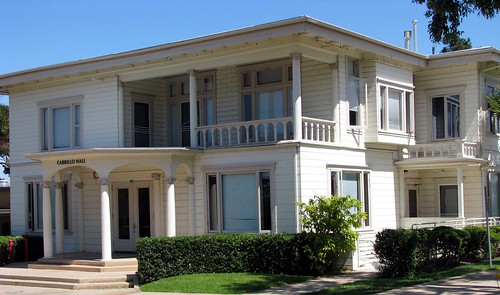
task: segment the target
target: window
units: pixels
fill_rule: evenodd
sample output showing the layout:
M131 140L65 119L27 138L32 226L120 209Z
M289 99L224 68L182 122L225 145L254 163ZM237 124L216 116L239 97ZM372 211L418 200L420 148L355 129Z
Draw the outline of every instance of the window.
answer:
M55 104L47 103L40 104L41 120L41 150L48 151L62 149L73 149L81 147L81 98L63 100Z
M402 88L391 87L391 86L380 84L379 90L380 90L378 103L379 107L379 129L389 131L395 131L399 132L412 133L414 128L413 96L412 91Z
M262 120L292 116L293 114L292 76L291 65L287 62L279 62L277 63L267 64L263 66L241 68L241 113L242 121ZM268 133L271 137L270 140L274 136L274 132L273 128L278 128L278 137L284 138L284 130L283 126L268 126ZM258 131L259 136L264 135L264 125Z
M489 216L500 216L500 174L498 173L491 173L490 191L491 199L490 197L489 208Z
M169 101L170 115L169 123L171 132L169 137L171 146L190 146L190 127L189 76L184 76L167 79L167 97ZM197 106L198 116L197 120L199 126L208 126L216 124L216 114L215 85L214 79L215 75L212 71L208 73L197 73L197 97L198 101Z
M28 210L27 219L28 225L27 227L29 231L41 231L43 228L43 185L41 181L31 181L26 183L26 187ZM70 220L69 216L70 208L68 184L68 181L64 181L62 189L63 211L63 221L65 230L69 230L69 226ZM52 217L52 228L55 228L55 189L53 185L50 189Z
M460 138L460 95L456 94L449 94L445 95L432 97L431 105L432 109L432 135L433 139L441 139Z
M458 217L458 192L457 185L440 185L439 188L440 215L442 217Z
M134 108L134 147L151 147L151 128L150 123L151 119L150 116L150 112L151 108L149 103L135 101L133 104Z
M207 175L208 219L208 228L209 232L265 232L271 230L271 186L270 171L264 170L260 170L255 172L231 173L216 173Z
M488 110L488 130L491 133L496 134L500 133L500 117L498 113L495 113L490 110ZM496 88L491 86L487 86L487 94L489 95L495 93L500 94L500 89L496 89ZM489 102L488 104L488 109L490 108Z
M348 195L359 200L362 204L362 212L365 212L367 216L366 220L364 220L363 227L368 227L370 224L370 196L369 191L370 175L370 171L360 171L338 170L330 170L330 195L341 195L346 196Z
M366 84L360 79L359 68L359 64L358 60L348 59L347 62L347 95L348 95L347 99L349 115L348 117L349 125L352 126L361 126L362 124L363 109Z

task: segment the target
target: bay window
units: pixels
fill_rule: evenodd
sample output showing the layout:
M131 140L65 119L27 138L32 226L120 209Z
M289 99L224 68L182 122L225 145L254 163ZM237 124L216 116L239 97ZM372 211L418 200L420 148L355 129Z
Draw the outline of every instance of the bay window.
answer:
M330 172L330 195L336 195L349 196L360 201L362 205L361 211L366 213L367 218L363 221L362 227L366 227L370 226L370 173L369 171L349 170L332 170Z
M40 104L41 128L41 151L47 151L63 149L75 149L81 147L81 138L82 134L81 129L81 98L75 98L58 101L53 103L44 103Z
M379 84L379 97L378 101L379 115L378 126L380 130L410 133L414 131L413 93L411 90L401 87L396 87L383 84Z
M208 214L208 232L264 232L271 231L271 179L269 170L254 171L231 173L213 173L207 174L207 192Z

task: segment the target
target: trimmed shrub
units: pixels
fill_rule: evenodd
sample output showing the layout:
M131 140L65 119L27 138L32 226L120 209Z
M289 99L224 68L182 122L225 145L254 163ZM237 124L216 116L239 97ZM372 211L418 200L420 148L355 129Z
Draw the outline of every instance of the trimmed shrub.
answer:
M211 235L184 237L166 237L144 238L139 239L137 243L138 272L141 285L150 282L166 277L196 273L216 273L239 272L297 274L317 274L311 261L305 253L304 249L308 243L313 243L318 235L314 234L236 234L230 235L222 234L220 235Z
M374 251L379 260L379 271L382 276L387 277L398 277L415 274L418 267L420 258L418 248L419 240L421 240L420 232L415 230L401 229L384 229L376 234L376 241L374 245Z

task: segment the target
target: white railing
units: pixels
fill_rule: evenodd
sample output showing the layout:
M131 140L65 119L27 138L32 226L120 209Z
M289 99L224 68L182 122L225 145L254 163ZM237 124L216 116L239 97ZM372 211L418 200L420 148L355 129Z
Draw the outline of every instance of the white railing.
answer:
M487 226L487 218L464 218L462 219L454 219L438 221L434 221L417 223L412 224L411 229L426 228L432 228L440 226L446 226L456 228L463 228L467 226ZM500 225L500 217L488 217L490 227L491 226Z
M241 145L255 145L260 144L275 143L282 140L294 140L294 126L292 117L283 117L263 120L247 121L206 126L196 128L199 143L199 147L223 147ZM334 142L335 122L311 118L303 117L302 122L303 134L302 139L317 142L325 142L330 143Z
M404 159L413 158L433 158L437 157L456 158L475 158L479 156L480 148L478 143L465 142L461 140L454 141L440 142L425 144L418 144L411 146L405 148L402 156Z

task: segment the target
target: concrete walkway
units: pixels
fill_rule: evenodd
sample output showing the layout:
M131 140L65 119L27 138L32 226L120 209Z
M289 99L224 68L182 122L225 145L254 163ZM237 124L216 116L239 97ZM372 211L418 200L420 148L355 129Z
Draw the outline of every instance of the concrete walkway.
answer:
M500 294L500 289L496 277L497 271L492 270L482 272L474 273L419 285L389 291L381 293L386 295L397 294ZM357 271L335 276L322 278L302 283L287 285L257 292L249 293L253 295L282 294L305 294L323 289L338 284L344 284L377 276L375 271ZM132 288L128 289L95 290L69 290L49 288L10 286L4 285L0 287L0 295L7 294L25 295L44 294L52 294L56 295L63 294L86 295L123 295L127 294L148 295L170 294L171 295L202 295L198 294L164 293L141 292L137 289Z

